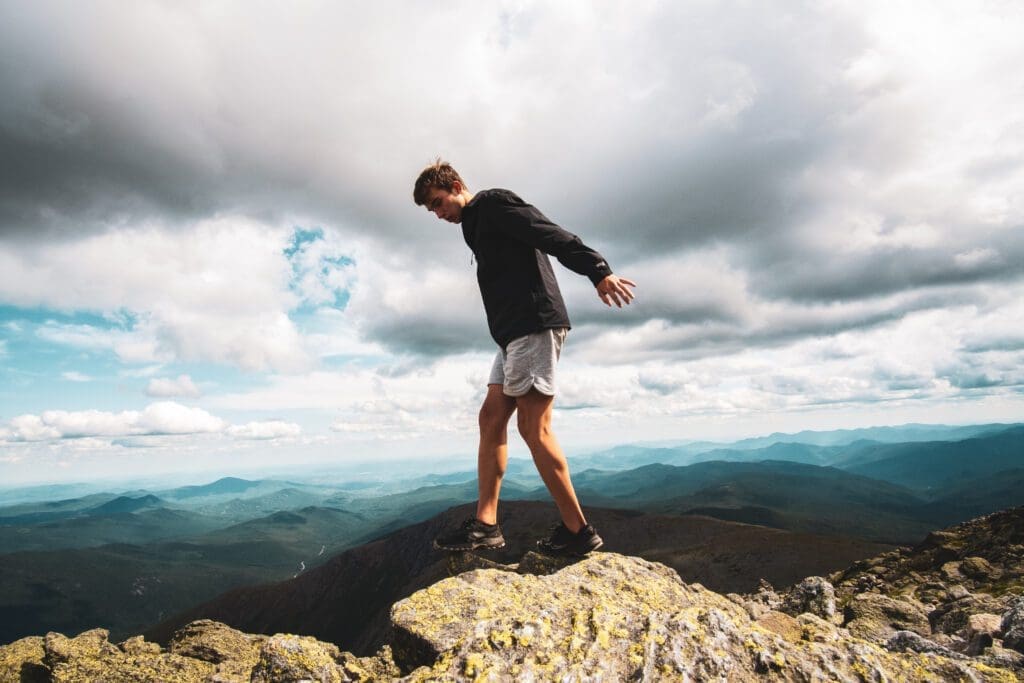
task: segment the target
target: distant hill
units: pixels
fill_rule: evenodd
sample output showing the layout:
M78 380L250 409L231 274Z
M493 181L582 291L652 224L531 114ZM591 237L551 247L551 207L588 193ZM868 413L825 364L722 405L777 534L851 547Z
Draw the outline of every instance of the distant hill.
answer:
M768 525L794 531L857 536L887 542L916 542L934 526L921 517L920 506L925 502L908 489L833 468L779 461L745 463L712 461L684 467L651 465L624 472L587 471L575 477L577 489L584 503L591 497L599 498L604 506L613 498L617 507L672 514L701 513L729 520Z
M841 460L835 464L852 473L892 482L919 491L934 491L956 485L966 480L992 475L1002 471L1024 467L1024 427L1016 427L996 433L957 441L932 442L880 445L864 451L849 459Z
M104 515L134 512L161 507L166 505L161 499L151 494L137 497L121 496L96 506L87 510L87 514L94 515Z
M225 477L208 484L202 485L178 487L165 493L166 497L176 500L182 500L199 497L243 494L260 487L260 481L252 481L234 477Z
M173 538L203 534L223 526L220 521L188 511L157 508L143 509L135 513L121 512L68 517L49 522L30 524L0 524L0 545L6 553L29 551L47 551L57 553L65 549L78 549L113 544L146 544Z

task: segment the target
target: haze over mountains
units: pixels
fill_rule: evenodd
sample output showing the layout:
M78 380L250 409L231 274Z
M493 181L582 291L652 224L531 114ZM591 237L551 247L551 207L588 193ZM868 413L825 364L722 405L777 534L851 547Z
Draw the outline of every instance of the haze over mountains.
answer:
M194 615L200 603L243 622L238 626L258 631L262 622L287 631L286 610L252 617L221 595L262 595L280 580L288 586L322 585L325 571L359 597L349 607L372 611L365 588L370 582L381 606L434 579L441 565L428 544L437 527L469 509L450 509L476 499L475 473L469 458L463 471L400 468L402 475L362 465L360 477L326 477L253 480L229 477L205 484L163 489L112 489L103 493L83 486L0 491L0 643L47 630L74 632L101 624L117 635L141 632L182 613ZM696 443L621 446L598 453L571 457L576 487L585 506L606 527L610 548L670 564L684 577L721 590L748 590L763 576L779 583L837 569L892 545L918 543L930 530L1024 502L1024 425L911 426L778 435L726 444ZM502 522L523 548L557 517L530 461L512 460L503 488ZM386 571L373 575L382 553L398 556Z

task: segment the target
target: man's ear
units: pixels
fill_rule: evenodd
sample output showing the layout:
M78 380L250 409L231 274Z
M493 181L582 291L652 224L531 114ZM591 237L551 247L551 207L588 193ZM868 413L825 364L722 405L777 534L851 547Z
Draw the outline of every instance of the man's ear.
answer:
M454 194L461 194L464 188L460 182L456 180L452 182L451 188L450 192Z

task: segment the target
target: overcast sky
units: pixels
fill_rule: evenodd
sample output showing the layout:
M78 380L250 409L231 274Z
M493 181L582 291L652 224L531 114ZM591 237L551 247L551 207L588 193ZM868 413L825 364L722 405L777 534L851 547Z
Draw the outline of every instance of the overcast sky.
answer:
M568 453L634 440L732 439L771 432L907 423L1019 421L1024 411L1024 7L1014 2L492 2L0 2L0 478L10 484L190 470L229 471L300 462L453 454L475 464L476 416L493 352L468 252L457 227L439 221L411 201L413 180L438 155L453 163L473 190L509 187L604 255L617 273L639 282L633 307L605 309L587 280L556 265L573 322L560 370L555 427Z

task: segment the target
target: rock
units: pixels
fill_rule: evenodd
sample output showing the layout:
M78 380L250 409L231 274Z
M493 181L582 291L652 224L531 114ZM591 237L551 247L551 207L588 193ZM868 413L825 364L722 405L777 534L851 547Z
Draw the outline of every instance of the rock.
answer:
M855 636L878 643L884 643L894 636L897 631L912 631L922 636L930 635L931 631L928 619L921 607L908 601L898 600L875 593L857 594L844 609L845 627Z
M1001 625L1000 629L1002 633L1003 643L1004 647L1009 648L1024 653L1024 596L1020 596L1002 616Z
M69 638L59 633L50 632L46 635L44 643L45 654L44 663L52 669L57 665L69 662L74 659L92 659L115 656L121 651L108 641L109 631L105 629L93 629L84 632L73 638Z
M224 624L205 619L191 622L174 633L168 645L168 651L181 656L193 658L213 664L217 674L226 679L236 678L248 680L252 670L259 659L261 645L268 639L265 635L254 636L233 629Z
M1004 608L1002 600L986 594L971 594L963 598L937 606L928 616L933 631L951 634L961 631L966 628L971 615L986 613L1001 613Z
M384 646L374 657L357 657L347 652L341 652L341 661L339 665L347 680L363 682L392 680L400 677L401 673L393 659L390 647Z
M346 679L338 666L341 654L337 646L321 642L312 637L286 634L279 634L269 638L260 649L258 661L251 674L251 683L299 683L305 681L315 681L325 683L340 683Z
M980 557L967 557L961 562L960 571L963 575L975 580L983 580L997 578L1002 573L997 571L988 560Z
M44 644L44 638L40 636L32 636L21 639L0 647L0 680L4 683L42 683L49 680L49 670L44 666L43 661L45 655Z
M512 571L514 568L491 560L472 552L452 552L447 554L446 559L449 575L453 576L468 571L475 569L488 568L503 569Z
M965 577L960 573L961 561L947 561L942 565L941 574L945 581L954 582L962 581Z
M161 653L161 648L158 643L146 642L143 636L134 636L121 643L120 647L123 652L130 655L157 655Z
M309 636L279 634L266 639L260 648L257 662L251 672L251 677L243 679L252 683L305 683L311 681L329 683L355 681L364 682L397 679L401 673L392 658L390 648L385 647L375 657L357 657L347 652L341 652L336 645L323 642Z
M829 621L826 621L815 615L810 613L804 613L795 618L802 628L802 639L807 641L819 643L834 643L849 637L848 631L839 628Z
M59 633L48 633L44 642L45 653L43 663L51 673L50 679L55 683L80 683L88 681L154 683L168 681L179 683L196 683L208 681L215 672L213 664L169 653L155 653L141 642L133 640L132 648L136 653L127 653L108 641L108 632L103 629L93 629L70 639Z
M965 650L966 654L973 656L981 655L988 648L992 646L997 635L1000 631L1001 617L997 615L981 613L969 615L964 637L968 644Z
M753 622L759 626L780 636L786 640L793 643L797 643L803 640L803 627L794 617L782 612L774 611L769 611Z
M912 631L897 631L885 644L886 649L895 652L911 652L937 654L952 658L960 658L960 655Z
M947 593L948 597L954 600L960 600L968 597L972 594L963 585L959 584L954 584L948 588Z
M789 591L782 604L781 610L793 616L805 613L810 613L830 621L836 614L835 591L832 584L822 577L813 576L806 578L797 584Z
M548 576L523 575L492 569L477 570L441 581L395 604L391 609L395 655L411 683L428 680L708 680L741 681L769 678L776 680L954 680L958 679L1009 680L1006 671L980 670L971 662L935 655L923 657L892 653L877 645L848 637L829 642L791 641L753 622L745 610L726 598L701 587L683 583L675 572L663 565L610 553L597 553ZM802 625L813 622L825 633L840 631L808 613L795 620ZM785 617L774 617L779 625L790 626Z
M527 551L518 564L516 569L519 573L535 575L544 575L551 574L580 560L578 558L568 557L554 557L545 555L531 551Z

